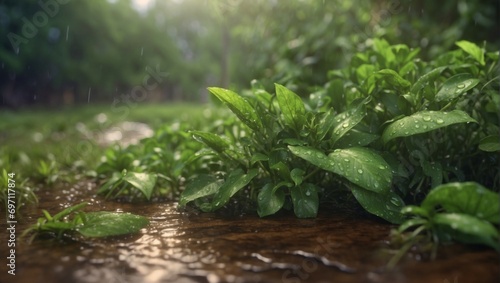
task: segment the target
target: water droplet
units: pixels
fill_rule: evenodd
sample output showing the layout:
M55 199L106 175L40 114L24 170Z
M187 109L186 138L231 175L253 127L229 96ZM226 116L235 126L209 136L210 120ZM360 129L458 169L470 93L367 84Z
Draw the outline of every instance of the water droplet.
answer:
M424 116L423 119L425 121L431 121L431 117L429 116Z
M438 124L443 124L444 122L445 121L441 119L437 119L436 122Z
M457 88L462 89L466 86L464 85L466 84L462 83L458 85L457 84Z
M398 206L399 206L399 202L398 199L393 197L393 198L390 199L390 201L393 205Z
M396 131L392 131L391 134L392 136L396 134Z
M420 125L416 124L415 127L416 129L420 128Z
M308 196L310 196L311 195L310 191L306 191L305 195Z
M349 162L350 160L346 158L344 160L345 162Z
M378 168L382 170L387 168L382 165L378 165L380 166Z
M343 124L342 125L343 128L346 128L350 125L348 124L350 123L346 122Z
M427 129L428 127L429 126L425 125L424 124L423 129Z
M331 161L333 162L330 162L330 165L333 166L335 165L335 162Z
M363 170L362 169L358 169L357 171L359 174L363 174Z
M316 157L319 158L323 158L324 156L322 153L318 152L317 154L316 152Z
M407 131L406 130L405 135L409 135L409 132Z

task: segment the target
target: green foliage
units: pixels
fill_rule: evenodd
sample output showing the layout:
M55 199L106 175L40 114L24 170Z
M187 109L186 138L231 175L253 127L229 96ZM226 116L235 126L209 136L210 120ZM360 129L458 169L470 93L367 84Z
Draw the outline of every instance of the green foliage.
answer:
M37 223L24 231L22 237L32 234L31 239L45 235L55 236L58 238L71 234L78 233L86 237L105 237L136 233L148 224L148 220L144 217L128 213L101 212L90 212L86 213L81 211L88 203L81 203L67 208L53 216L48 211L43 210L44 217L38 219Z
M408 206L403 208L402 212L413 217L401 224L397 230L393 231L393 240L404 239L399 245L404 246L401 250L388 264L393 267L406 251L411 247L417 244L424 245L430 241L434 247L434 254L438 244L455 240L462 243L487 245L500 252L500 233L496 227L500 222L500 199L498 193L493 192L474 182L464 182L462 183L450 183L438 186L429 193L420 206ZM405 232L411 228L415 230L411 233Z
M6 214L9 214L15 206L14 212L17 213L19 212L20 208L27 204L34 204L38 202L38 198L34 192L27 184L28 179L23 179L16 175L15 173L9 172L3 167L0 177L0 203L1 207L5 209ZM10 168L7 165L6 168Z
M203 152L208 155L219 157L224 164L222 178L215 178L202 175L193 178L181 196L179 204L183 206L192 201L204 211L212 211L220 208L238 193L244 199L245 192L244 187L248 186L249 202L257 204L257 212L261 217L276 213L288 203L292 206L296 216L303 218L316 216L319 208L320 196L335 179L351 184L355 184L374 193L357 198L363 205L370 207L373 202L392 194L390 187L392 175L389 166L379 154L369 149L361 147L336 148L335 144L365 117L364 104L366 100L354 102L353 108L333 116L331 108L323 110L308 109L299 96L283 86L276 84L276 94L272 95L255 85L252 96L242 97L233 92L217 88L208 89L218 98L237 116L243 125L242 129L245 133L241 140L231 137L222 137L206 132L192 132L194 137L212 150ZM400 220L398 209L393 209L389 212L384 205L370 211L394 223ZM351 140L357 145L365 138L361 135L359 140ZM394 204L402 206L402 201Z

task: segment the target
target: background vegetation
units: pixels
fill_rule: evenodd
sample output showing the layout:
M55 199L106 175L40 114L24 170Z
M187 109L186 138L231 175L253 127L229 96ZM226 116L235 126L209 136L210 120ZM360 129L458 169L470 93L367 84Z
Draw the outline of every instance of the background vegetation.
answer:
M141 86L153 69L165 75L157 86L148 90L147 100L154 101L178 100L207 101L206 87L215 85L237 89L248 87L251 80L258 78L268 87L277 82L306 95L316 85L325 83L327 71L344 66L352 54L371 48L374 37L383 37L391 43L404 43L422 49L421 56L428 59L448 49L458 40L464 39L479 43L485 40L498 47L498 2L493 0L481 1L452 0L437 2L422 0L415 1L389 0L366 1L266 0L247 1L237 0L181 0L149 1L149 9L138 9L136 0L71 1L1 0L0 5L0 78L1 106L16 107L27 105L69 105L93 102L111 102L131 94L136 86Z

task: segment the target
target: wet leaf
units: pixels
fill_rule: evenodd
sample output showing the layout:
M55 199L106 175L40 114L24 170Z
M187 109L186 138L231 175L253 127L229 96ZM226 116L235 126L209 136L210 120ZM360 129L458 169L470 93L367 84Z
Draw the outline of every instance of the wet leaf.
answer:
M299 168L295 168L290 172L290 176L293 181L294 182L296 186L298 186L302 183L304 176L306 172L303 170Z
M341 148L347 148L355 146L365 146L380 138L380 136L360 131L355 129L351 129L351 130L339 139L335 144L336 147Z
M285 192L281 189L285 182L283 182L275 186L270 183L266 184L258 194L257 209L258 215L261 217L271 215L277 212L282 208L285 201Z
M185 189L182 193L179 202L179 204L181 207L194 200L215 194L223 182L222 180L218 179L212 175L199 175L188 183Z
M475 217L489 221L496 224L500 224L500 199L498 193L493 192L474 182L462 182L464 183L455 182L441 185L431 190L422 203L421 207L431 212L436 206L440 206L447 212L454 212L468 214Z
M216 210L221 207L225 205L233 195L246 186L258 173L258 169L251 169L246 175L242 169L237 169L231 173L225 181L220 187L214 196L210 209L212 211Z
M337 174L346 178L351 182L371 191L378 192L387 192L391 184L392 174L387 163L381 156L366 148L356 147L345 149L338 149L331 153L327 156L322 152L316 149L310 147L288 146L293 154L310 162L310 163L323 169Z
M495 136L491 135L493 136L489 136L482 139L479 144L479 149L483 151L489 152L493 152L500 151L500 138L499 136Z
M291 196L295 215L299 218L311 218L316 217L318 210L319 204L319 200L318 196L317 187L309 183L305 183L300 186L293 187L291 190Z
M427 218L430 216L429 211L419 206L411 205L407 206L405 206L401 211L402 214L409 214L417 216L419 216Z
M412 85L411 84L410 82L402 78L398 73L393 70L389 69L384 69L377 72L377 74L382 75L382 76L387 82L393 86L404 89L408 88Z
M432 223L437 226L439 234L450 236L454 239L463 243L472 244L483 244L492 247L498 251L500 251L499 233L497 229L492 224L488 222L467 214L457 213L438 213L432 219Z
M434 69L423 75L414 83L412 87L410 92L415 95L427 85L432 84L430 85L434 84L434 82L441 74L447 67L448 66L443 66Z
M143 193L143 194L148 200L150 199L157 180L157 175L155 174L145 173L127 172L125 176L123 176L122 180L127 182L136 188Z
M86 206L87 206L87 203L85 202L78 204L67 208L53 216L51 220L50 218L49 220L56 221L60 220L65 217L72 213L80 210Z
M397 137L404 137L427 132L454 124L458 123L473 122L477 122L466 113L460 110L454 110L450 112L436 111L421 111L393 122L388 126L386 128L383 133L382 138L385 143Z
M217 152L220 153L224 152L225 150L229 148L229 144L223 139L219 136L215 134L207 132L197 131L191 131L190 133L192 134L195 139L203 143Z
M335 116L332 139L331 140L334 144L362 120L366 114L366 111L363 103L360 103L359 105L345 112L339 114Z
M403 200L396 194L392 192L384 193L382 194L360 188L356 186L350 185L351 191L356 199L361 205L364 209L370 213L382 218L390 222L395 224L399 224L404 221L404 217L400 212L404 204Z
M262 123L255 110L247 101L237 94L229 90L215 87L211 87L207 89L213 94L227 106L240 120L250 128L256 131L260 132L263 128Z
M455 43L458 46L463 50L470 55L478 62L483 66L485 65L484 54L483 50L480 47L473 43L468 41L463 40Z
M275 84L276 92L276 96L279 106L284 117L284 121L286 125L297 131L300 131L305 123L306 112L304 104L301 98L296 94L282 85Z
M445 81L443 85L437 94L436 93L435 99L437 102L442 101L449 101L454 99L476 86L479 82L479 79L474 78L472 75L465 73L463 74L458 74L452 77Z
M102 212L91 212L85 214L86 220L83 225L76 229L77 231L84 236L89 237L102 237L113 236L136 233L148 224L148 219L144 217L128 213Z

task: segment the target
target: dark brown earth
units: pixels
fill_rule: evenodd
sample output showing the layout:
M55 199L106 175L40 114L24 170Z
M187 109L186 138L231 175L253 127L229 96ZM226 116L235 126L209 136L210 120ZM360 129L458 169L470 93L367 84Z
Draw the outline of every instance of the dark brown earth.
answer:
M500 282L500 255L488 248L456 245L441 247L436 261L420 261L412 257L406 257L394 270L383 270L389 255L380 251L385 245L392 226L363 212L348 212L340 210L322 211L316 219L298 219L291 215L282 215L261 219L254 215L230 216L177 210L175 203L145 204L135 204L106 201L92 195L95 189L90 183L59 191L47 189L39 194L41 198L39 207L25 209L16 229L18 235L41 215L41 208L56 213L64 207L88 200L90 204L86 211L98 210L131 212L149 217L151 224L136 235L94 240L67 241L63 242L49 239L37 240L30 244L18 238L16 249L16 276L7 275L6 261L7 245L2 239L0 282L6 283L25 282L30 283L69 282L82 283L99 282L106 283L145 282L273 282L294 283L303 282L427 282L431 283ZM6 223L2 222L0 229L6 231Z

